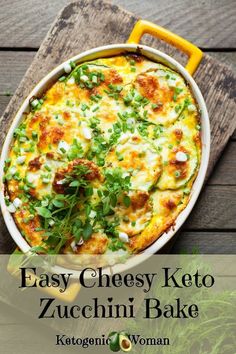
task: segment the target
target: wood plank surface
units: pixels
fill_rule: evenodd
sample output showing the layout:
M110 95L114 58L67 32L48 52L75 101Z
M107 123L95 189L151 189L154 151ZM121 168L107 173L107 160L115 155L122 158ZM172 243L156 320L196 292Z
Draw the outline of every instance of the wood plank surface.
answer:
M211 56L215 58L221 62L225 64L234 71L235 74L236 72L236 51L208 51L207 53ZM235 41L236 43L236 38Z
M136 0L113 0L112 3L123 6L137 15L162 25L190 40L201 47L206 49L209 55L227 65L231 70L236 71L236 9L235 0L207 0L196 2L189 0L150 0L146 1ZM172 241L173 248L171 253L191 253L236 254L236 248L236 132L232 136L231 141L225 149L195 208L181 232ZM70 2L69 0L43 0L39 2L35 0L3 0L1 4L0 17L0 117L11 99L6 93L13 95L22 78L33 59L37 50L57 13L62 7ZM18 353L31 354L32 352L46 354L78 352L78 348L58 348L52 345L55 333L47 328L36 331L29 318L20 314L21 318L14 316L16 311L7 306L0 303L0 350L7 354ZM1 220L0 250L13 250L15 246ZM222 103L221 99L214 109L214 104L220 97L216 95L210 107L210 115L214 114L227 99ZM230 77L226 77L224 86L232 90ZM152 42L165 49L158 41ZM235 119L235 109L230 119ZM211 79L211 71L206 79ZM26 344L22 349L22 339ZM207 100L211 101L210 92ZM222 108L221 113L224 118L224 112ZM167 245L167 253L171 247ZM176 52L176 57L182 59ZM14 115L10 113L9 120ZM127 21L125 25L129 28L128 23ZM114 35L114 40L118 39ZM228 109L232 109L231 104Z
M206 254L236 254L236 245L235 241L236 237L236 232L221 232L217 231L211 232L196 232L182 231L177 243L176 241L171 251L172 254L176 254L185 253L189 254L193 253Z
M1 51L0 47L0 104L1 106L2 95L9 93L13 95L20 82L24 75L26 71L32 62L36 53L31 51ZM236 52L208 52L207 54L214 57L224 63L228 65L236 74Z
M64 8L59 18L49 33L41 46L10 104L4 114L1 123L1 134L3 138L10 122L23 98L27 95L34 85L50 70L57 64L75 54L83 50L100 45L110 43L124 42L128 36L137 18L123 10L100 1L91 1L82 0L72 3ZM221 64L209 56L205 54L196 74L196 80L202 91L206 101L210 115L212 130L212 138L211 159L209 165L208 174L210 173L223 148L236 127L236 121L234 113L236 105L234 98L234 89L236 85L236 76L225 65ZM149 41L149 43L155 47L155 39ZM94 34L94 23L96 20L96 37ZM86 27L86 33L80 30ZM68 40L69 37L73 38L73 42ZM165 43L161 46L165 49Z
M36 52L20 51L20 52L11 50L13 51L0 51L0 117L2 114L10 100L10 98L14 93L25 73L27 69L32 62ZM208 52L208 54L216 58L230 67L236 72L236 52ZM236 139L236 133L232 136L235 141Z
M231 140L227 145L220 158L217 163L213 173L210 178L207 182L208 185L235 185L236 183L236 141Z
M63 10L63 19L60 20L46 40L32 63L35 52L18 50L17 51L7 50L1 51L1 47L6 47L0 33L0 109L4 108L10 98L3 94L7 91L14 92L20 80L30 63L33 64L27 73L27 77L21 84L21 89L17 89L17 95L13 100L2 122L1 130L3 131L13 116L18 104L34 84L49 70L66 58L82 50L98 45L124 41L137 18L112 6L112 14L108 15L110 8L108 4L102 5L100 1L80 1L77 8L75 3L69 6L70 10ZM235 212L236 208L234 200L236 200L235 180L236 160L235 142L231 142L220 161L216 170L202 194L200 200L185 226L186 231L191 236L188 241L194 240L195 234L188 230L196 230L201 231L220 229L236 229ZM214 148L212 157L213 163L217 160L223 147L218 141L225 143L233 131L235 124L234 112L235 108L234 96L235 76L226 66L221 65L209 56L205 55L204 61L197 73L197 80L206 99L212 121L213 133L216 138L212 140ZM218 53L213 52L213 56L220 58L234 69L236 60L234 52ZM146 41L152 45L176 55L179 60L183 60L182 56L172 48L167 47L158 41L147 37ZM77 22L75 30L77 34L72 46L68 42L67 24L71 27L76 18ZM3 238L7 233L3 226L0 242L0 249L3 243L14 248L14 243L8 243L8 238ZM93 35L94 21L98 21L96 37ZM221 117L221 122L219 132L217 126L217 117ZM49 14L53 12L56 7L49 7ZM135 6L137 1L130 1L129 5ZM86 26L86 34L79 31ZM225 122L232 124L225 130ZM27 1L23 0L21 6L26 6ZM109 38L107 33L108 29L112 33ZM229 19L230 29L234 26ZM16 30L11 38L18 35ZM147 18L152 15L145 12ZM17 68L13 65L17 59ZM174 5L179 8L179 1ZM226 238L226 231L221 237ZM93 10L88 9L92 3ZM234 238L234 233L228 237ZM206 234L207 238L213 234ZM32 47L36 49L39 44ZM205 5L210 5L208 0ZM31 37L31 31L27 34ZM39 33L33 34L39 37ZM217 9L221 6L219 2ZM39 32L45 30L40 28ZM53 53L55 47L57 52ZM204 243L203 239L198 240ZM211 79L211 85L208 84Z
M35 52L28 52L6 51L2 51L0 54L0 95L5 95L3 94L9 93L13 94L18 86L23 76L30 65L35 55Z
M36 0L8 0L1 2L0 23L0 39L1 47L34 48L39 47L50 26L54 20L56 15L64 6L71 1L65 0L52 0L54 1L42 0L39 2Z
M0 116L2 116L4 111L9 103L12 95L0 95Z
M196 80L206 102L210 120L211 128L211 151L208 172L208 177L221 154L221 153L229 139L232 135L236 127L236 118L234 113L236 108L235 92L236 84L236 75L224 65L209 56L205 55L195 75Z
M137 16L150 20L175 32L193 42L201 47L210 48L227 48L231 47L236 48L235 34L236 32L236 8L234 0L208 0L202 1L182 0L150 0L146 1L134 0L113 0L112 3L122 6L128 10L135 12ZM69 3L69 0L41 0L40 3L36 0L7 0L2 3L0 15L0 42L2 47L18 47L37 48L41 43L57 13L63 6Z
M232 186L206 186L203 190L193 211L190 218L187 221L185 225L185 229L195 230L208 229L208 230L215 229L227 230L230 229L236 229L236 219L235 215L236 207L236 185Z
M236 20L235 22L236 11L235 0L213 0L200 1L184 0L174 0L170 1L160 0L156 1L156 0L141 1L137 0L118 0L113 2L122 6L131 11L135 11L136 15L154 22L160 25L168 28L172 31L179 34L200 47L204 48L230 48L236 48Z

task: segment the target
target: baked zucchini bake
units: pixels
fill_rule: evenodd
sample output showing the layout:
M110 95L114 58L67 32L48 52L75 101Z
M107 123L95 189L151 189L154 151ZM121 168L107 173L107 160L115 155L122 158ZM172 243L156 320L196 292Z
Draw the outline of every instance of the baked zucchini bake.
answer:
M126 54L92 61L77 65L71 61L64 66L65 73L40 97L33 97L30 101L30 112L25 113L23 121L15 131L9 157L5 162L6 205L13 214L20 231L35 252L44 253L109 254L116 252L123 254L138 253L150 245L174 224L178 215L187 206L193 182L199 169L201 154L200 122L198 108L190 89L181 75L163 64L154 62L140 55Z

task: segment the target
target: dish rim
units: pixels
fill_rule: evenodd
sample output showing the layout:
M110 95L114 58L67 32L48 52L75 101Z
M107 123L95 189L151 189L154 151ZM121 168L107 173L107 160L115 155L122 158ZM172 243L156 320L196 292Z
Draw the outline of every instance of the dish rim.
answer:
M162 63L173 69L181 74L189 85L200 110L201 128L201 137L202 145L201 160L199 170L191 190L190 197L187 205L176 218L174 226L162 234L149 246L140 253L147 254L153 254L160 250L176 233L186 220L196 202L202 188L207 170L210 152L210 126L208 114L205 102L200 90L195 81L185 68L176 60L161 51L145 45L135 44L113 44L94 48L81 53L70 58L59 65L46 75L33 89L23 102L16 114L9 128L3 145L0 162L0 175L2 176L0 182L0 203L3 217L8 230L11 236L23 253L29 252L31 247L21 233L16 224L13 215L7 209L4 198L5 185L2 179L3 175L4 161L8 157L9 149L13 140L13 134L15 129L19 124L23 118L23 113L29 109L29 101L32 96L39 96L57 79L64 73L64 65L72 60L77 64L90 60L111 56L128 52L132 52L141 54L154 61Z

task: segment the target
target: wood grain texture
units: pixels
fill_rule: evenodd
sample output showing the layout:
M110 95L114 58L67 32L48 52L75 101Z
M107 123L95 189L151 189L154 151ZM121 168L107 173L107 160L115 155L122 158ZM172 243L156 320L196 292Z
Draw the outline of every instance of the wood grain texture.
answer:
M35 55L35 52L22 52L6 51L2 51L0 54L0 95L4 95L7 92L13 94L15 91L27 69L30 65Z
M235 185L236 183L236 142L231 140L226 147L216 165L213 173L210 178L207 182L208 185Z
M193 253L206 254L236 254L236 232L191 232L185 231L187 232L182 232L178 239L178 243L175 243L171 251L172 254L176 254L185 253L189 254Z
M42 44L33 61L10 103L2 118L0 125L3 138L5 133L3 131L9 127L10 121L14 115L23 99L40 79L49 71L61 62L82 51L100 45L112 43L118 43L125 40L136 22L136 18L123 10L119 10L116 6L111 6L110 4L99 1L88 1L82 0L70 4L62 10L61 14L48 34ZM94 32L94 24L96 21L96 36ZM81 28L86 28L86 31L81 31ZM74 38L70 42L68 38Z
M4 95L0 95L0 117L2 116L4 111L9 103L11 99L12 94L11 96Z
M124 42L127 38L137 18L123 10L100 1L90 1L83 0L72 3L64 8L61 14L48 34L41 46L10 104L3 116L1 123L1 128L2 136L5 136L5 132L21 101L29 92L32 88L45 74L59 63L73 55L83 50L103 44ZM211 160L209 166L208 174L210 173L223 148L236 127L236 120L234 115L235 107L235 89L236 77L227 67L217 62L208 55L204 55L203 60L196 74L196 80L200 87L206 100L210 115L212 130L212 138ZM155 47L156 40L149 38L148 43ZM94 33L94 24L96 21L96 36ZM86 28L86 32L81 31L81 28ZM165 43L161 46L165 51ZM71 37L72 41L67 40Z
M195 208L183 230L171 240L172 245L167 244L164 251L169 253L172 246L172 253L186 253L236 254L236 248L236 189L236 142L232 140L224 151ZM231 47L236 48L236 26L235 19L236 8L234 0L214 1L210 0L195 2L188 0L151 0L147 1L135 0L112 0L116 4L121 5L141 16L167 27L203 47L210 48L224 48ZM22 0L3 0L1 4L0 19L0 117L11 97L4 95L7 90L13 94L25 72L32 61L35 53L26 51L25 52L1 51L1 47L38 48L58 10L70 0L54 0L50 1ZM47 328L41 328L40 332L36 330L31 319L22 314L15 316L16 310L0 303L0 340L1 346L0 353L3 349L5 354L21 353L27 354L36 353L49 354L78 352L78 348L71 348L56 347L54 343L55 332ZM233 92L230 83L229 75L222 87L219 88L215 97L215 90L211 99L212 91L208 94L206 86L204 94L208 96L208 101L211 106L210 113L214 114L223 105L220 115L232 107L230 102L230 108L226 108L227 98L217 103L221 90L225 92L227 87L231 87L228 91ZM2 219L0 217L0 253L4 250L10 252L14 249L15 245L8 233ZM235 72L236 64L236 52L211 52L207 53L224 63ZM147 37L146 41L176 56L180 60L184 60L180 54ZM10 110L6 119L9 120L13 117L14 113ZM61 21L61 26L72 23L69 21ZM42 58L48 66L47 56ZM211 72L205 81L211 80ZM59 55L54 65L60 61ZM18 97L12 104L17 104ZM236 132L232 138L236 140ZM214 84L220 84L218 79ZM217 105L214 108L214 99ZM224 130L221 136L225 137ZM22 340L25 344L22 349ZM78 46L78 51L83 48ZM232 113L230 117L235 119ZM113 40L117 40L116 35ZM34 75L32 70L30 75ZM94 22L96 17L94 13Z
M0 117L2 114L10 100L10 96L6 97L6 94L13 94L18 86L26 71L29 66L32 62L36 52L10 51L0 51ZM217 58L223 63L225 62L228 65L236 72L236 52L230 52L232 53L224 52L211 52L207 53ZM233 137L236 141L236 133L234 133ZM172 48L168 48L170 52ZM172 49L172 55L174 50Z
M0 233L0 254L9 254L13 252L16 247L16 245L12 238L11 237L7 229L1 214L0 219L1 230Z
M54 21L56 14L70 1L66 0L55 0L49 1L45 0L41 0L40 3L36 0L9 0L5 1L1 1L0 24L0 39L1 47L14 47L23 48L25 47L38 48L52 23Z
M216 61L209 56L205 55L195 75L196 81L205 99L209 115L211 127L211 152L208 173L208 177L212 170L228 140L232 135L236 127L236 119L235 115L236 103L236 75L224 65Z
M213 0L215 1L207 0L194 1L190 0L173 0L169 1L163 0L150 0L146 1L132 0L113 0L113 3L123 6L128 10L135 11L136 15L156 23L167 28L201 47L210 48L217 48L236 47L236 23L235 19L236 15L236 8L234 0ZM220 32L219 29L219 23L220 25Z
M236 205L236 186L206 186L201 193L197 203L194 208L190 216L184 226L185 229L194 230L203 230L201 229L209 230L213 229L223 230L236 229L236 219L235 215Z
M197 1L187 0L151 0L146 1L134 0L112 0L113 4L124 6L128 10L136 13L136 15L150 20L175 32L193 42L201 47L214 48L236 47L236 41L235 37L236 29L236 8L234 0L204 0ZM39 5L37 0L10 0L6 1L2 1L0 17L0 40L1 46L8 47L22 47L37 48L41 43L58 11L65 5L69 3L69 0L41 0ZM219 23L221 29L219 32Z
M48 71L67 58L83 50L103 44L124 42L137 19L137 18L123 10L100 1L91 1L81 0L68 6L63 10L41 46L11 102L4 114L0 125L2 140L9 124L22 100L32 88ZM212 151L209 173L213 167L233 130L236 125L234 114L235 108L235 75L226 66L219 63L208 55L205 55L196 75L196 80L201 88L209 109L213 134ZM189 230L236 228L236 221L234 216L236 195L235 187L222 187L211 185L205 188L200 199L185 228ZM158 48L176 55L179 60L184 60L178 52L162 43L149 37L145 39L146 43ZM15 247L11 241L5 227L3 226L0 239L0 249ZM226 182L231 184L230 171ZM23 61L21 65L22 73L25 69ZM0 103L2 97L7 101L8 97L0 96ZM96 23L96 33L94 33L94 23ZM214 183L218 184L220 176ZM86 32L80 30L86 27ZM33 59L28 56L29 61ZM68 38L73 38L72 42Z
M28 68L32 62L36 53L31 51L0 51L0 97L7 92L14 93L25 73ZM214 57L220 61L225 64L236 72L236 52L208 52L207 54ZM173 48L169 48L169 51L172 51L172 54L177 55L177 52ZM161 41L158 45L161 46Z
M211 52L213 51L208 51L207 53L214 58L215 58L221 62L225 64L234 71L235 74L236 72L236 51L227 52L221 51L217 51Z

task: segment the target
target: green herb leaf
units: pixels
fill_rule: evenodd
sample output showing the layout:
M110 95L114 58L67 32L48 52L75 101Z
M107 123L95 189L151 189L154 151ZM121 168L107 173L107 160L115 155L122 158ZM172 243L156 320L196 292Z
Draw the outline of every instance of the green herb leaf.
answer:
M72 145L71 144L70 148L67 153L68 159L71 161L77 158L82 158L84 154L84 152L81 143L76 139L74 139Z
M36 253L42 253L46 254L47 252L47 251L44 247L40 246L33 246L35 247L31 247L30 251Z
M76 187L80 186L80 181L76 180L72 181L69 185L71 187Z
M83 233L83 238L84 240L88 240L92 234L93 230L93 229L90 223L88 222L86 222L84 226L83 232L82 235Z
M123 201L124 205L128 208L130 206L131 202L130 197L126 195L125 197L124 195Z
M105 215L109 213L110 209L110 203L108 202L110 202L109 198L107 198L104 200L103 207L103 212Z
M64 202L57 199L53 199L52 202L53 205L58 208L64 207Z
M36 212L37 210L38 215L42 216L44 218L50 218L52 217L51 213L47 208L43 207L35 207Z

